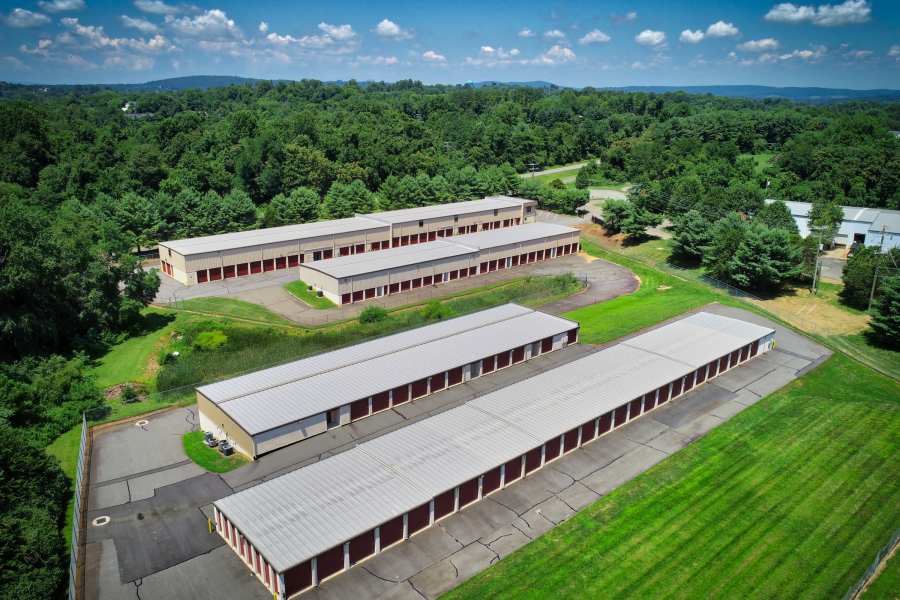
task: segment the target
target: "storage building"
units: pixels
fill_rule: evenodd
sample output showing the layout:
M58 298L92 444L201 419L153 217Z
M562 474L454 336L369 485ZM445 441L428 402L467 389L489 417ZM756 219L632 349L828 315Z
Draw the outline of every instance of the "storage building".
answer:
M834 240L836 244L847 246L858 243L868 246L879 247L885 252L896 247L900 247L900 211L881 208L873 208L846 206L842 206L843 217L837 234ZM807 202L791 201L785 201L796 223L801 237L807 237L810 233L809 224L812 204ZM775 201L768 198L767 203L771 203Z
M575 322L512 304L502 306L396 334L197 388L197 396L201 428L221 439L228 439L238 451L252 458L314 435L354 422L374 414L577 342L578 326Z
M365 214L349 218L161 242L159 248L162 272L186 285L190 285L296 267L301 264L330 258L425 242L440 238L518 225L535 221L536 201L505 196L493 196L485 199Z
M700 313L686 318L363 443L354 448L214 502L216 529L269 591L282 598L302 592L436 523L441 519L531 473L563 455L648 412L772 347L774 330L718 315Z
M577 252L579 248L579 233L577 229L549 223L532 223L523 226L482 232L429 242L413 247L397 247L375 254L339 257L300 266L300 278L337 304L347 304L407 291L565 255Z

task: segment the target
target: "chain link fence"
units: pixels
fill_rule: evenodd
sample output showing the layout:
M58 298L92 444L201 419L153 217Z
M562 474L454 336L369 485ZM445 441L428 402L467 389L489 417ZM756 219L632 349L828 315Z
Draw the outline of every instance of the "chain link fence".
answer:
M874 559L862 577L858 580L856 584L850 588L844 596L842 600L855 600L860 597L861 593L868 584L873 578L881 564L894 550L900 543L900 528L894 532L889 542L878 551Z
M82 579L81 574L83 557L81 551L83 544L82 536L84 515L82 503L86 486L85 471L87 464L87 452L90 433L86 414L82 414L82 426L78 457L76 467L71 537L68 592L68 600L77 600L80 596L81 587L80 583Z

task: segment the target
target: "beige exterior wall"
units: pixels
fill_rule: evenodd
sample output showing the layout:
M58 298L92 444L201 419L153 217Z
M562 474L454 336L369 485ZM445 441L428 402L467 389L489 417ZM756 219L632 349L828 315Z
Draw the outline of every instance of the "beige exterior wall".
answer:
M236 450L253 459L257 453L254 442L250 435L242 429L214 403L197 391L197 399L200 418L200 426L203 431L212 432L217 440L228 439L234 446Z

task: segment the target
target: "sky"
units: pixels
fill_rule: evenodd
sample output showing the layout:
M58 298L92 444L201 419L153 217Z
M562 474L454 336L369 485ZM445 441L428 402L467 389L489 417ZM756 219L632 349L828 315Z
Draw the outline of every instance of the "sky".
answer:
M36 83L130 83L190 75L234 75L274 79L383 80L417 79L427 83L463 83L469 81L547 81L566 86L689 85L739 84L900 89L900 0L848 0L828 4L746 0L725 3L718 0L666 1L518 2L346 1L204 0L188 3L165 0L0 0L0 80Z

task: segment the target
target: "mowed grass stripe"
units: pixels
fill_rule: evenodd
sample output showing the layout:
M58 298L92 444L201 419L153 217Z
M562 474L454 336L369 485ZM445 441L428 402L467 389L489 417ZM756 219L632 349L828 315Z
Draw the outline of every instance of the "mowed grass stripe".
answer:
M685 449L600 500L565 523L448 594L449 599L477 598L612 597L646 598L749 597L809 598L841 596L900 522L900 489L895 461L900 436L899 385L838 354L812 373L756 404Z

